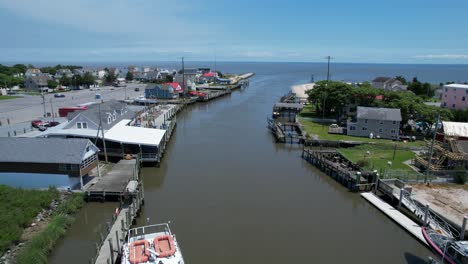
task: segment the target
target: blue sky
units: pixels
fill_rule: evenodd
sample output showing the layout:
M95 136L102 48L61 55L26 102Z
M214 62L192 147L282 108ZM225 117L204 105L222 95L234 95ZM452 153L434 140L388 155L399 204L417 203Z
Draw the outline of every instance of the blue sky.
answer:
M184 56L189 60L214 60L215 55L218 61L280 61L321 62L327 54L333 56L336 62L408 63L468 63L468 21L466 17L468 1L464 0L365 0L357 1L347 0L297 1L256 0L218 1L206 0L194 1L166 0L0 0L0 27L2 34L0 45L0 62L51 62L172 61Z

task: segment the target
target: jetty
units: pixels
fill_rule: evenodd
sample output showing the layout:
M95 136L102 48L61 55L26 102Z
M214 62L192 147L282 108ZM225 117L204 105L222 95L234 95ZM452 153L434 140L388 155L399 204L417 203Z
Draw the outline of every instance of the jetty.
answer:
M380 210L389 217L400 225L411 234L415 237L422 243L427 246L429 246L424 238L421 230L421 226L416 223L410 219L405 215L395 208L379 198L371 192L365 192L360 195L369 202Z
M135 159L125 160L121 160L111 168L111 170L105 175L96 177L84 186L84 192L88 201L96 199L103 201L107 199L112 199L117 200L130 193L130 194L135 192L138 185L139 177L139 157Z

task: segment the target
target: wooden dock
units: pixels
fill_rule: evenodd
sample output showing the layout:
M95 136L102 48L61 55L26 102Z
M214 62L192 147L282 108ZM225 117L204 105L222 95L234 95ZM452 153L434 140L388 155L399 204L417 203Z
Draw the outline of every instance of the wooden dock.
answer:
M331 177L346 187L353 192L364 191L370 191L373 187L374 183L370 181L367 174L362 172L358 167L349 161L341 162L338 160L334 160L337 156L344 160L344 159L336 150L328 149L321 150L304 148L302 152L302 158L318 168L323 172Z
M424 238L421 230L421 226L417 224L402 213L384 201L379 198L371 192L361 193L361 196L380 210L389 217L396 222L425 245L429 246Z
M108 173L100 177L97 177L84 187L84 191L86 195L88 200L96 198L103 200L107 198L119 198L129 191L127 189L131 181L138 182L139 176L139 166L140 164L137 157L137 159L125 160L121 160L116 164L112 168Z
M141 208L144 203L144 197L143 186L139 185L137 192L132 198L131 203L120 207L118 215L113 214L112 223L108 223L107 234L101 234L101 239L99 243L96 243L96 249L97 255L89 263L102 264L114 264L121 253L121 248L127 236L127 232L131 227Z

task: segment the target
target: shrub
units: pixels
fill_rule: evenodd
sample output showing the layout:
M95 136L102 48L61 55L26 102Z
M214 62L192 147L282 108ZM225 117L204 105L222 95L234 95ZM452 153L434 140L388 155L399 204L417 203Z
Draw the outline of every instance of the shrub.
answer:
M459 167L455 169L457 170L454 175L454 179L455 183L461 184L465 184L467 182L468 178L466 172L463 167Z
M369 166L370 165L370 161L367 159L361 159L359 160L358 160L356 164L361 168L364 168Z

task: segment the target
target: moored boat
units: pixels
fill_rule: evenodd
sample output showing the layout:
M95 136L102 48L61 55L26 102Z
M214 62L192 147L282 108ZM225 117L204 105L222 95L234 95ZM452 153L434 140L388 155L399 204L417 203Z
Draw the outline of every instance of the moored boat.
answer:
M443 263L458 264L468 264L468 241L457 241L450 237L446 236L439 232L427 227L422 227L422 232L425 239L432 248L442 257Z
M149 225L130 229L128 232L127 242L122 246L121 263L124 264L184 264L183 257L175 236L170 229L169 224L163 223L164 224Z

